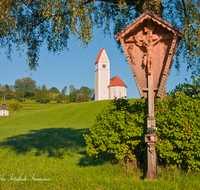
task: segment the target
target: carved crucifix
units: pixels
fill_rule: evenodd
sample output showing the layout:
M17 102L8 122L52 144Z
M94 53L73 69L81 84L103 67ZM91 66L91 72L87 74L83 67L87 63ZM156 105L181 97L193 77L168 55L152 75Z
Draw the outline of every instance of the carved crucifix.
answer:
M148 11L145 12L121 31L114 36L121 44L123 48L136 83L140 94L144 98L148 98L148 106L149 116L147 120L147 128L152 126L156 127L156 122L154 114L154 97L162 97L163 90L167 80L172 63L178 44L179 40L182 35L182 31L172 25L159 17ZM145 137L145 142L147 142L148 164L148 170L146 176L148 179L152 179L156 177L157 166L156 163L156 152L155 145L157 141L157 137L155 134L155 139L150 138L151 134L147 134ZM160 43L161 40L167 40L163 43Z
M163 34L154 41L155 38L153 38L153 34L152 33L154 29L154 27L150 25L151 24L151 21L148 21L149 25L150 26L148 26L144 28L147 33L147 35L145 39L137 39L135 36L134 39L136 40L137 44L141 46L145 46L147 53L145 53L143 62L146 67L147 65L148 71L148 75L151 75L153 67L154 56L153 49L155 44L162 38L164 34Z
M153 34L154 28L154 26L152 26L152 21L151 19L147 19L147 26L143 28L145 33L146 31L147 35L142 35L132 36L128 37L125 41L127 43L133 43L139 46L144 46L146 50L143 55L143 64L147 67L148 77L148 87L147 89L143 89L143 91L148 91L148 104L149 116L147 124L147 127L151 127L152 125L156 127L155 125L156 125L154 114L154 91L158 89L154 89L153 80L153 68L155 63L154 62L154 47L160 40L167 39L172 39L174 35L170 34L166 34L164 33L159 35L157 34ZM134 55L130 55L131 59L133 56Z
M146 49L146 53L144 53L143 60L144 65L147 66L148 74L149 75L151 75L153 69L154 55L153 49L155 44L159 42L163 37L166 34L161 34L161 36L155 35L153 33L154 27L152 25L152 20L148 19L147 22L147 27L144 27L144 31L147 32L147 35L139 35L138 37L134 36L132 36L127 39L126 38L126 42L136 42L136 44L140 46L144 46Z

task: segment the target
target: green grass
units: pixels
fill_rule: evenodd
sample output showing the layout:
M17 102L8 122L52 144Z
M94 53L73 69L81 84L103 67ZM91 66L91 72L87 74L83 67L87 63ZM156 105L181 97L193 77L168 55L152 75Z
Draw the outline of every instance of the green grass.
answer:
M192 173L187 175L179 170L174 170L159 168L158 173L158 179L153 181L142 180L143 173L135 169L131 170L124 169L124 167L118 164L114 165L110 164L110 162L105 160L96 162L90 158L86 158L84 149L85 145L83 134L89 133L89 128L94 122L96 115L101 111L101 107L108 105L108 101L102 101L66 104L56 104L54 101L49 104L39 104L32 101L25 101L23 109L15 115L11 115L7 117L0 117L0 189L62 189L124 189L200 189L200 177L199 173ZM130 100L131 103L136 100Z

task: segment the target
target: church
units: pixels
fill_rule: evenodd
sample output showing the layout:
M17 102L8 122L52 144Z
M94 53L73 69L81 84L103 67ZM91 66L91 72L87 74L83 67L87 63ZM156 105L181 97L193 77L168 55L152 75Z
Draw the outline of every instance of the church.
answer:
M2 103L2 107L0 109L0 116L9 116L9 111L6 106L6 103L5 98Z
M117 76L114 77L110 79L110 62L105 49L104 48L100 50L100 51L95 62L95 101L98 100L105 100L119 98L126 98L127 96L127 87L121 79Z

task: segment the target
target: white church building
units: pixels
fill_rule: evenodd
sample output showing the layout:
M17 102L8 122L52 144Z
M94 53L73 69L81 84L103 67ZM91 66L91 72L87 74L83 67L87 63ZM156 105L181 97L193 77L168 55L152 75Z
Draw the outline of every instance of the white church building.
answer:
M103 100L119 98L126 98L127 96L127 87L121 79L117 76L114 77L110 79L110 62L106 52L104 48L102 49L101 49L95 62L95 100Z

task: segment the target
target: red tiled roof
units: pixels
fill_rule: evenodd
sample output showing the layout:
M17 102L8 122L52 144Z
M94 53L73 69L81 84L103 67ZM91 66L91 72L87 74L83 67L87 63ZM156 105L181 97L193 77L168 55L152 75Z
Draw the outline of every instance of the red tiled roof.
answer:
M117 76L114 77L110 79L110 83L109 87L112 86L123 86L127 88L127 87L121 79Z
M101 56L103 50L104 50L106 49L102 48L99 53L95 62L95 64L98 63Z

